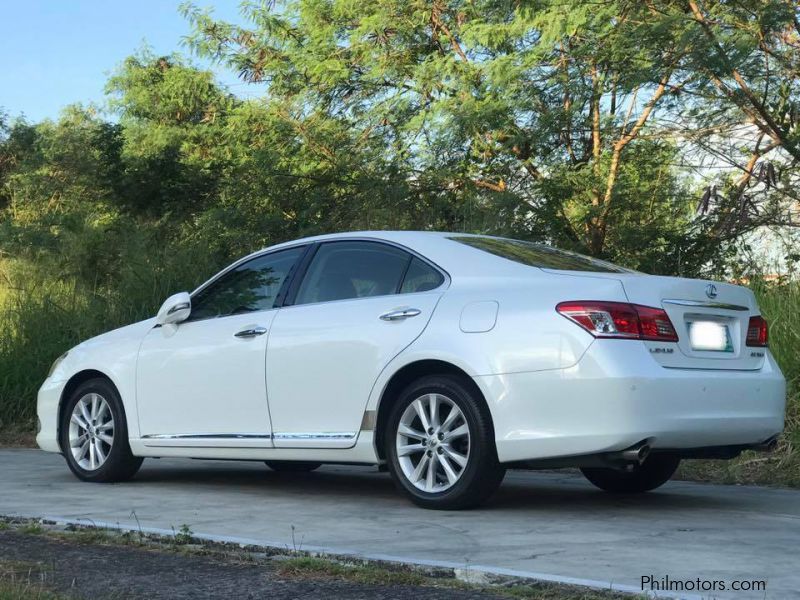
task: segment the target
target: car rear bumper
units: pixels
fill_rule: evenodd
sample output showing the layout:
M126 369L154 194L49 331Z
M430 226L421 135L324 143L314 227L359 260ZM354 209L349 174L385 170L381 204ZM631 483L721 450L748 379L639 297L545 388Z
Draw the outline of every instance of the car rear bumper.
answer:
M611 452L624 449L646 439L654 450L758 445L784 430L785 381L775 361L768 352L763 368L753 371L696 370L664 368L655 361L643 343L626 340L596 340L575 366L565 369L474 377L489 403L493 419L498 455L501 462L508 462Z

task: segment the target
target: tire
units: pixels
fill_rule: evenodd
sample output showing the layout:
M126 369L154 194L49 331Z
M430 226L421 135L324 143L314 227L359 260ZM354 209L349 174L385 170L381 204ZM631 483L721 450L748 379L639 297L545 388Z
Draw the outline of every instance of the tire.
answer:
M292 472L296 473L311 472L317 469L322 465L318 462L298 461L284 461L278 460L276 461L265 461L265 464L271 469L278 472Z
M665 453L649 454L642 464L628 471L605 468L584 468L580 470L593 485L607 492L625 494L642 493L656 489L668 481L675 472L680 462L680 458L676 455Z
M70 470L82 481L95 482L116 482L128 480L136 474L144 458L133 456L129 445L126 418L122 402L116 389L107 379L97 378L82 383L68 398L62 412L59 433L60 446ZM82 427L79 422L89 425L89 429ZM84 440L82 444L75 446L75 441ZM78 420L72 418L75 411Z
M430 509L451 510L470 508L482 504L497 490L505 474L505 468L498 462L491 419L483 400L468 382L451 375L424 376L406 388L393 407L387 421L384 439L388 468L397 487L419 506ZM424 433L420 410L424 412L429 427ZM437 407L435 418L431 415L434 402Z

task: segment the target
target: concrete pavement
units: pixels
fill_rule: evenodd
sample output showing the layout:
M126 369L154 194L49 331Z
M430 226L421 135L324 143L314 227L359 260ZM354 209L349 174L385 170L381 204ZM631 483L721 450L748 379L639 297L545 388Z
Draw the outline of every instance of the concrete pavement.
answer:
M729 586L735 580L766 579L768 591L751 593L683 594L687 597L749 598L800 598L800 491L671 482L659 491L631 499L606 495L573 474L510 472L498 494L486 508L461 512L437 512L418 509L396 491L387 475L365 467L330 466L312 474L292 475L272 472L260 463L172 459L147 460L133 482L105 485L79 483L71 474L61 457L34 450L0 450L0 514L168 530L187 524L194 533L212 539L234 539L244 542L465 567L476 573L482 571L615 586L639 590L642 575L687 580L722 580Z

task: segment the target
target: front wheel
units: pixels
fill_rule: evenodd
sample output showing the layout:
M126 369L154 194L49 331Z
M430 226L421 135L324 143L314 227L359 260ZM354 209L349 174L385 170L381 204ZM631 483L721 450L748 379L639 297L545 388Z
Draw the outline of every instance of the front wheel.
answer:
M498 462L489 412L475 390L460 378L442 375L424 377L408 386L394 406L387 422L385 450L389 469L397 486L417 504L425 508L438 509L459 509L472 507L482 503L498 488L505 474L505 468Z
M129 445L126 419L122 402L114 386L106 379L97 378L84 382L71 394L62 412L60 427L60 444L69 468L80 480L92 482L111 482L127 480L134 476L141 466L143 458L133 456Z
M611 493L640 493L650 491L659 487L668 481L676 471L681 459L677 455L665 453L650 454L640 465L635 466L628 471L606 468L585 468L581 470L585 477L598 488Z

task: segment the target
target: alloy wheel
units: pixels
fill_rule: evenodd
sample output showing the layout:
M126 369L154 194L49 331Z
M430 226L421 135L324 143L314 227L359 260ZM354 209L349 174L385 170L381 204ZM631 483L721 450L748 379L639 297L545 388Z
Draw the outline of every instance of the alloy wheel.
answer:
M397 458L404 475L417 489L429 493L436 493L446 491L456 483L464 472L470 459L470 434L469 427L463 412L456 403L446 396L436 393L428 393L416 399L407 406L400 419L396 437Z
M94 471L100 468L107 460L114 442L114 419L109 403L99 393L88 393L80 398L74 407L71 415L69 427L69 444L72 455L77 465L87 471Z

